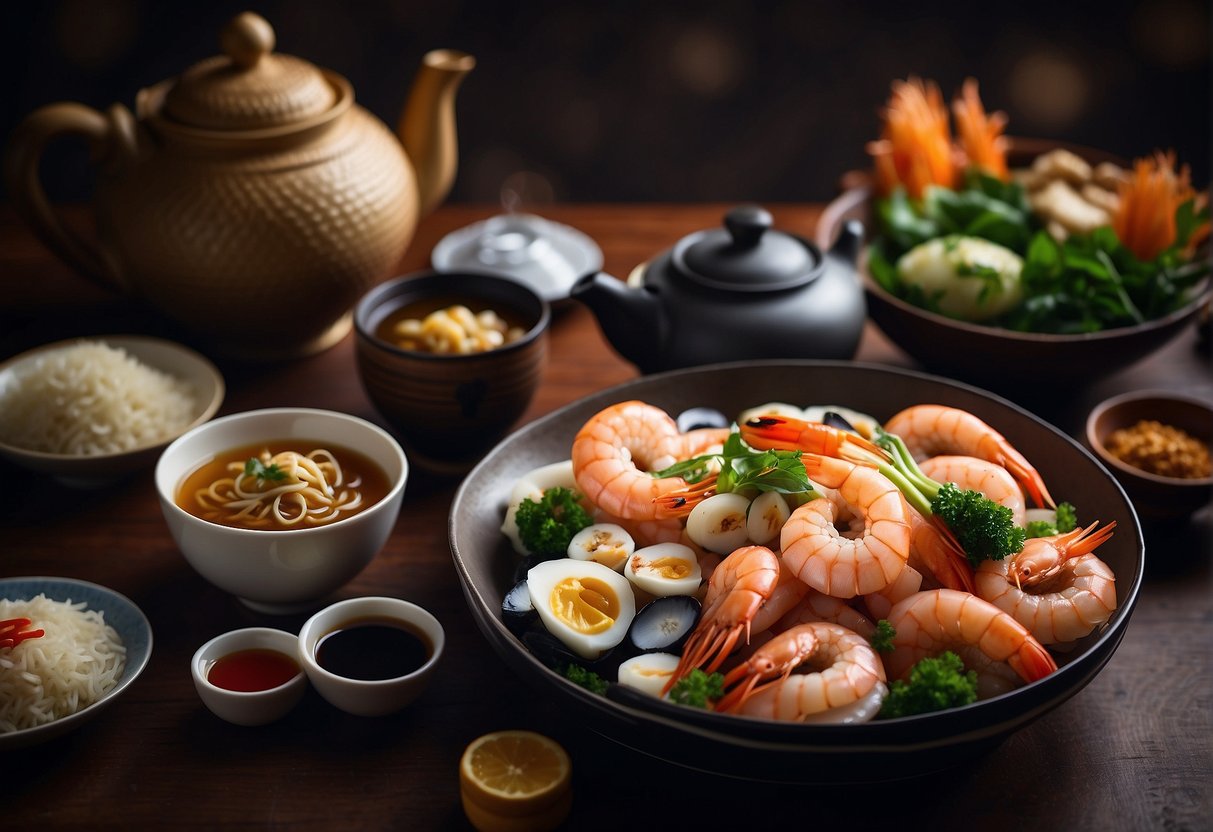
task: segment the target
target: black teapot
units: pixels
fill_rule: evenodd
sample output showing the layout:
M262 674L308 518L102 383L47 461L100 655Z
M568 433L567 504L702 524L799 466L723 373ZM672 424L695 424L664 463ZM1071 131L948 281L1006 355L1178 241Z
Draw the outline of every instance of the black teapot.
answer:
M851 359L855 354L867 313L856 264L864 229L856 220L846 224L832 249L825 253L806 239L773 228L772 214L757 206L739 206L726 213L723 228L695 232L632 273L626 283L601 272L585 275L574 284L570 295L590 307L613 348L645 373L725 361L783 358Z

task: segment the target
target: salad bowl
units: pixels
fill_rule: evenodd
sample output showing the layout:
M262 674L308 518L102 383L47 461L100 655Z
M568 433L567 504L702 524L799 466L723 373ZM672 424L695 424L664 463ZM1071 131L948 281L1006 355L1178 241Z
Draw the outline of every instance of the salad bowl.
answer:
M1018 331L954 318L915 305L890 293L874 279L868 267L867 246L858 261L870 318L890 340L928 370L1013 397L1024 388L1057 390L1090 383L1120 371L1164 346L1194 322L1213 299L1213 282L1208 277L1190 290L1185 304L1167 314L1133 325L1075 334ZM844 177L844 191L824 209L815 234L818 246L827 246L844 233L848 223L858 221L874 235L877 226L873 221L874 189L869 175L857 172ZM1012 138L1007 160L1012 168L1026 168L1035 158L1055 149L1067 150L1093 164L1111 162L1125 168L1126 163L1105 152L1050 140Z
M1107 663L1124 635L1142 581L1144 556L1142 536L1134 507L1105 467L1075 441L1016 405L979 389L921 373L858 363L802 360L720 364L647 376L590 396L531 423L502 442L471 472L456 493L449 520L450 547L464 594L479 629L510 669L539 693L573 712L587 727L627 747L684 766L730 776L780 782L813 783L863 782L889 778L891 772L940 770L982 752L1078 693ZM502 600L511 587L518 558L499 529L514 482L537 467L567 459L574 434L594 414L608 405L631 399L647 401L674 415L693 407L710 407L731 415L768 401L845 406L884 420L908 405L931 402L962 408L989 422L1038 467L1056 498L1076 502L1081 517L1118 523L1115 535L1099 551L1117 576L1118 608L1105 628L1081 640L1073 651L1058 658L1059 670L1040 680L994 698L943 712L855 725L827 725L780 723L713 713L672 704L612 684L605 696L588 692L547 667L506 627L501 618Z

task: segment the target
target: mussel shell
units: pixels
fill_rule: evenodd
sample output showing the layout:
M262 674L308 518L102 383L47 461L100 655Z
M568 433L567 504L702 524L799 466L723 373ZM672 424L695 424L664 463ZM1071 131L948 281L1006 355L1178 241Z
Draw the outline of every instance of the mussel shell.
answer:
M526 580L521 580L504 597L502 605L502 619L507 628L517 636L521 638L524 633L540 625L539 612L534 608Z
M655 599L637 613L629 630L628 639L636 648L644 652L661 651L678 653L698 621L701 609L700 601L691 596L668 596Z
M607 651L594 660L589 660L571 651L563 643L540 624L521 634L520 638L529 651L546 666L561 674L569 664L576 664L599 673L606 678L608 669L612 669L617 666L617 662L607 660L613 651ZM614 673L611 672L609 678L614 679Z
M675 419L678 429L682 433L701 428L719 428L730 427L731 421L724 414L717 410L705 407L694 407L681 412Z
M823 424L855 434L859 433L855 427L844 417L835 411L827 411L823 414L822 421Z

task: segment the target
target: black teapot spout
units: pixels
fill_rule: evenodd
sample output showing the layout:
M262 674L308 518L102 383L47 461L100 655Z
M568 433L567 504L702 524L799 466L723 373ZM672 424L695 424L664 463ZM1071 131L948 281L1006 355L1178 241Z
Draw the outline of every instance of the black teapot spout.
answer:
M585 304L594 313L605 336L618 353L647 373L660 367L668 328L660 297L654 292L647 289L630 287L620 280L601 271L580 277L570 291L571 297Z

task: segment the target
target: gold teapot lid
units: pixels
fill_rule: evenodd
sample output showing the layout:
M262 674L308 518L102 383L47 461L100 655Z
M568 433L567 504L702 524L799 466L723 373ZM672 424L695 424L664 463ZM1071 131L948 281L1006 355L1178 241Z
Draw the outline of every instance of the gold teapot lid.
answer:
M275 37L272 27L264 18L252 12L243 12L230 21L220 33L220 47L224 54L201 61L184 72L167 93L162 110L163 117L190 127L212 130L252 130L279 127L306 120L330 109L338 99L338 93L316 66L299 58L273 53Z

